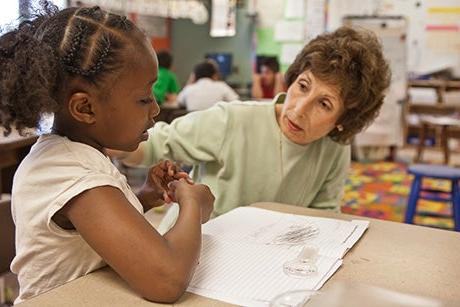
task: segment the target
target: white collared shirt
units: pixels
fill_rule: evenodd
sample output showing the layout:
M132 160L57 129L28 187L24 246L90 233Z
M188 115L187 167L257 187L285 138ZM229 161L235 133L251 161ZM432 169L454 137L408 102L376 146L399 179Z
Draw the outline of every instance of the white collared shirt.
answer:
M188 111L194 111L203 110L213 106L215 104L220 101L225 101L227 102L239 99L238 94L229 86L224 81L216 81L209 78L201 78L194 83L186 86L184 88L178 95L178 100L179 104L185 106Z

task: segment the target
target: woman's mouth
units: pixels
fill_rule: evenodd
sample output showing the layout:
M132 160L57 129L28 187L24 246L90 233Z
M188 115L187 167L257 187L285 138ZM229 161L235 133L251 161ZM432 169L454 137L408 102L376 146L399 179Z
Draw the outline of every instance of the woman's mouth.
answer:
M290 130L294 132L298 132L303 130L302 128L298 126L293 122L287 118L286 117L287 121L287 125Z

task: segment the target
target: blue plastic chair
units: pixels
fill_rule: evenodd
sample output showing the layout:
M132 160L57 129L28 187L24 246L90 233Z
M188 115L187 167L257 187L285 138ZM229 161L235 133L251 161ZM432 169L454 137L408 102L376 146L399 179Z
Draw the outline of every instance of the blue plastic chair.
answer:
M431 189L427 190L422 188L422 181L424 177L429 178L443 179L451 181L451 198L443 201L451 201L454 221L454 227L455 231L460 231L460 192L459 187L460 173L460 169L441 165L416 164L409 167L408 172L414 176L409 197L408 204L405 215L405 223L409 223L412 224L416 210L417 203L420 198L425 198L420 195L421 192L442 192ZM435 197L430 197L427 199L436 200L442 200Z

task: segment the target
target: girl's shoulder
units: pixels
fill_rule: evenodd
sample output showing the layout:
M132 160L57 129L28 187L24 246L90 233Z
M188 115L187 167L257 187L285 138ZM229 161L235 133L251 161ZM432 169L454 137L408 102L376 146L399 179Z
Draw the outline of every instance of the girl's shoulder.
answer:
M66 137L53 134L45 134L40 136L36 143L32 147L30 152L24 161L25 164L38 165L46 165L51 168L55 166L60 168L64 165L68 166L72 165L90 169L97 169L102 170L106 169L112 165L110 161L106 156L96 149L83 143L71 141Z

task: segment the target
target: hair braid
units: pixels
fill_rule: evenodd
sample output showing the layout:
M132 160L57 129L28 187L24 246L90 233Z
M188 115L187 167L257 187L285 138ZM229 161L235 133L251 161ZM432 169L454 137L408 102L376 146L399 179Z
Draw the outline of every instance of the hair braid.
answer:
M98 7L86 8L68 8L61 11L49 1L40 0L40 9L35 12L33 16L27 16L25 21L21 22L19 26L0 36L0 125L4 127L7 135L14 126L20 131L27 127L37 127L43 113L52 113L58 110L63 102L61 96L66 90L66 86L72 78L79 77L88 82L96 84L100 82L104 82L109 73L118 70L123 64L121 53L133 38L132 31L138 31L132 22L123 17L105 12Z
M81 46L84 42L83 37L87 27L83 24L79 24L76 26L77 30L77 31L72 40L68 51L65 55L61 57L61 61L62 61L66 68L69 67L74 67L75 65L74 61L75 61L77 57L80 50Z
M105 37L101 40L101 44L105 45L101 48L101 52L99 56L94 65L90 68L86 70L88 76L96 74L103 68L104 62L107 57L109 54L111 47L111 40Z

